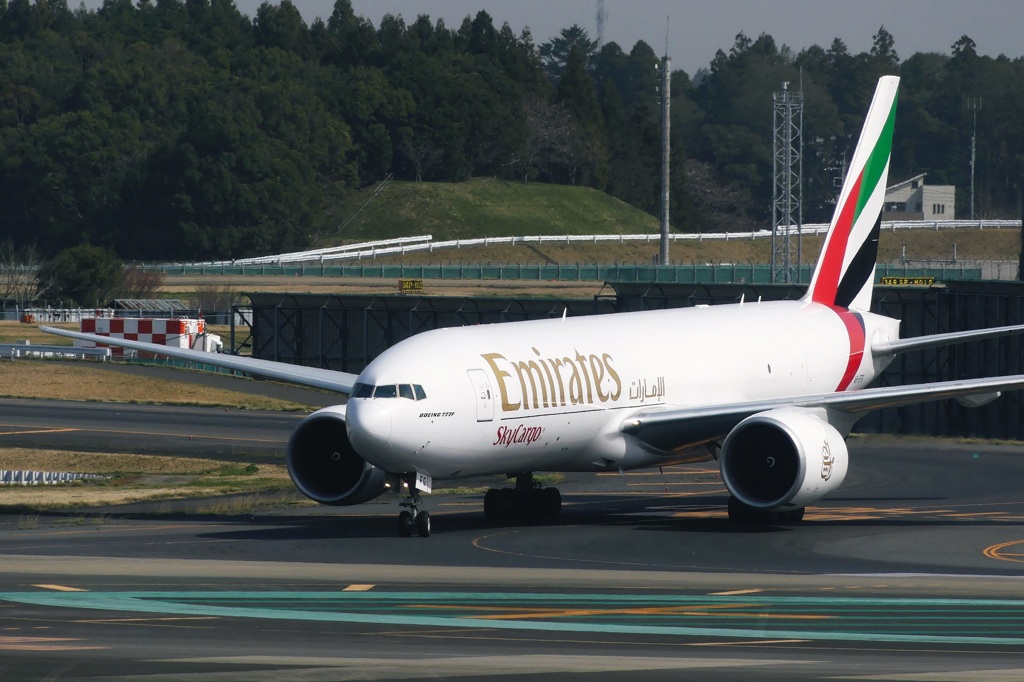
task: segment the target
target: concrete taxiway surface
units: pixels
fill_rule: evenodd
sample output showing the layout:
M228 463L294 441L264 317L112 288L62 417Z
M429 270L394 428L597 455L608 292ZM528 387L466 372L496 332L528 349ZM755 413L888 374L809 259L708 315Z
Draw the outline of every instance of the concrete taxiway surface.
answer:
M801 526L734 526L725 519L726 498L713 464L613 475L570 475L559 485L566 506L559 524L491 526L482 517L482 494L432 496L428 503L434 519L433 537L398 539L395 499L347 508L291 508L251 515L217 516L66 513L0 516L0 679L308 680L389 679L577 679L936 680L1024 679L1024 449L1016 446L870 437L851 439L851 471L838 493L812 508ZM284 439L297 417L238 423L233 413L215 410L195 419L197 451L215 453L217 437ZM142 407L131 416L131 428L155 433L181 417L168 408ZM101 436L116 445L115 419L77 432L79 441ZM39 428L62 418L63 405L50 405L29 416Z

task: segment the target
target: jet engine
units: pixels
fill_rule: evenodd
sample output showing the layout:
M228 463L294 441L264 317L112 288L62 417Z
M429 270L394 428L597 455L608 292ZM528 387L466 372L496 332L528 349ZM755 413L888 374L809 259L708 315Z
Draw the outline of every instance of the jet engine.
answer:
M385 492L386 474L363 459L351 445L346 431L345 406L338 405L319 410L302 421L289 439L287 451L287 465L290 476L298 490L311 499L326 505L343 506L359 504L370 500Z
M844 438L834 427L811 411L794 408L780 408L753 415L743 420L730 432L723 445L720 457L720 465L723 481L733 497L753 509L768 510L801 508L822 498L838 488L844 480L848 467L848 452Z

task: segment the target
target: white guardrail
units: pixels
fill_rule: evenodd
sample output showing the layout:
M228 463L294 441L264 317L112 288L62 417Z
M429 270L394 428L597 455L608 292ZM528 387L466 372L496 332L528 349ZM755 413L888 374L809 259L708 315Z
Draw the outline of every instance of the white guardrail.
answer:
M0 469L0 485L53 485L88 480L107 480L111 476L96 474L34 471L26 470L6 470Z
M219 266L244 265L277 264L299 262L318 261L328 257L352 251L361 251L372 250L379 247L385 248L418 243L428 242L432 239L432 235L419 236L381 240L335 247L269 256L223 261L213 261L188 264L198 266Z
M111 356L111 348L95 348L68 346L20 343L0 344L0 358L11 360L24 357L51 358L69 358L80 359L91 358L103 361L108 360Z
M558 243L656 242L660 240L660 234L548 235L496 237L433 242L431 235L386 240L247 259L190 263L189 266L276 265L307 262L325 263L341 260L356 260L375 257L481 246ZM949 221L882 221L881 230L922 229L936 230L947 229L1001 229L1021 227L1021 220L953 220ZM749 240L772 237L771 229L745 232L697 233L675 233L670 235L670 241ZM822 234L828 231L829 223L804 224L799 230L806 235ZM790 229L796 232L796 225Z

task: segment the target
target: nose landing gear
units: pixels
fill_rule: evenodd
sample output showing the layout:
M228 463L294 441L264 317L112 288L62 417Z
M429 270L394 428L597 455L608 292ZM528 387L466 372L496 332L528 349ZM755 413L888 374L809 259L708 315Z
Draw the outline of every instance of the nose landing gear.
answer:
M409 493L409 499L400 501L400 506L407 508L399 513L399 536L404 537L410 537L414 531L421 537L429 537L431 533L430 513L425 510L420 510L419 507L422 503L422 498L416 486L416 475L412 474L403 479L407 486Z

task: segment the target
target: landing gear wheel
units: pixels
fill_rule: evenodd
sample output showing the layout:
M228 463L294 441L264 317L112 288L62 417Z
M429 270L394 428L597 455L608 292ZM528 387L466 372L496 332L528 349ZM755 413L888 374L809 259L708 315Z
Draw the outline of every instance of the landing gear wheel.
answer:
M403 510L399 515L399 533L400 537L409 537L412 535L414 527L414 520L411 512ZM429 520L428 522L428 535L429 533Z
M561 495L557 488L541 488L539 482L535 481L530 473L521 473L516 476L516 488L489 489L484 498L484 510L486 519L494 524L508 521L519 521L558 520L561 508Z
M430 513L426 511L420 511L415 518L415 524L417 532L420 537L429 537L431 533Z
M542 517L552 520L556 520L559 517L561 508L561 497L558 488L546 488L539 491L541 514Z
M484 498L484 511L486 519L493 522L500 520L502 516L502 501L500 498L500 490L491 488L487 491Z

